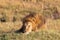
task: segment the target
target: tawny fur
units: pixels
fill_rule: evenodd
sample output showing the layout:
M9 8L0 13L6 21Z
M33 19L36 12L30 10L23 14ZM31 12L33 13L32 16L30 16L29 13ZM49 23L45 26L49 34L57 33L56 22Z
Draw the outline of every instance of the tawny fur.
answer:
M32 23L32 29L30 30L35 31L39 29L44 28L42 27L45 23L45 19L43 15L42 14L34 13L35 14L30 14L24 18L23 19L23 27L22 25L23 31L27 30L23 28L28 27L27 25L25 27L25 24L29 22ZM25 31L28 32L28 31L29 30ZM28 29L29 29L30 28L28 28Z

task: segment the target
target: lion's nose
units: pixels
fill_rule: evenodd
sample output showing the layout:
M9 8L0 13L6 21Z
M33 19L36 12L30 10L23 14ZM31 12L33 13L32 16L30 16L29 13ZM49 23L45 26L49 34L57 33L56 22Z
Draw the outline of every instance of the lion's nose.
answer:
M26 31L23 31L24 34Z

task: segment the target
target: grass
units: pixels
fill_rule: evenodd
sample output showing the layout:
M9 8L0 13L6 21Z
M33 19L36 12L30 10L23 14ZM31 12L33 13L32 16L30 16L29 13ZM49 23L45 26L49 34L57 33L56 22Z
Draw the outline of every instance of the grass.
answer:
M60 40L60 32L58 31L52 31L54 32L48 31L41 31L37 32L33 32L27 35L26 35L22 33L6 33L0 34L0 40Z
M0 40L60 40L60 19L55 19L57 20L53 19L54 17L53 17L54 13L56 13L59 15L54 16L56 17L59 16L60 16L60 13L59 10L60 12L60 0L38 0L40 1L36 0L29 1L27 0L0 0ZM22 33L14 33L13 31L19 30L21 28L22 22L21 24L22 21L20 20L26 16L27 15L31 13L29 12L35 12L43 14L43 16L44 16L48 19L46 25L47 26L47 30L45 31L46 30L42 30L38 32L31 32L30 34L26 35ZM59 12L59 14L57 12L55 11L58 11ZM51 18L54 20L49 19ZM5 21L4 22L4 20L5 20ZM7 33L8 32L10 33Z

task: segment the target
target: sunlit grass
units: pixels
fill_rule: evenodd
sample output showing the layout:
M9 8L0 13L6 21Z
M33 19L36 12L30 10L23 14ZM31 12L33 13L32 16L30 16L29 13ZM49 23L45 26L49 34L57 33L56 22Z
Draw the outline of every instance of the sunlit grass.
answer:
M47 18L52 18L53 13L55 13L56 12L56 9L59 12L60 11L60 1L59 0L39 0L39 2L37 2L38 0L32 0L32 2L31 1L27 1L28 0L22 1L22 0L0 0L0 40L60 40L60 19L57 19L57 20L52 20ZM45 30L42 30L38 32L32 32L30 34L26 35L22 33L14 33L14 31L19 30L21 28L21 25L22 23L21 23L21 19L30 13L31 12L41 13L42 14L43 13L43 15L48 19L46 24L47 24L47 30L45 31ZM1 21L1 19L5 19ZM6 33L6 32L9 32L9 33ZM4 21L5 20L5 21ZM2 21L3 21L3 22Z

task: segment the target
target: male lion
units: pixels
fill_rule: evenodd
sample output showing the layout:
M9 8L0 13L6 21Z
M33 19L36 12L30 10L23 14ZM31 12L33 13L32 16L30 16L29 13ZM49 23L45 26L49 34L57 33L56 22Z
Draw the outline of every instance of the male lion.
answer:
M43 15L38 13L32 13L23 18L23 25L21 29L22 29L22 32L28 34L32 31L39 31L37 30L44 27L42 27L45 23L45 19Z

